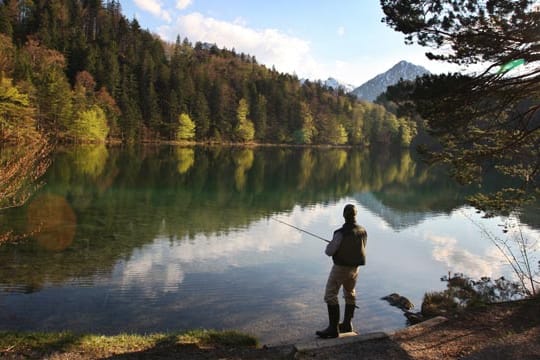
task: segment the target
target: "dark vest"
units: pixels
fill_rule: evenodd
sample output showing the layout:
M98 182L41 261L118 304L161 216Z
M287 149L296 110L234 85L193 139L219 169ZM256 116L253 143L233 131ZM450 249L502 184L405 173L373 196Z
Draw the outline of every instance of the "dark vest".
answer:
M354 266L365 265L366 261L366 255L367 233L364 228L354 223L345 223L342 228L335 231L334 233L341 232L342 240L339 248L333 256L333 261L335 265L346 266Z

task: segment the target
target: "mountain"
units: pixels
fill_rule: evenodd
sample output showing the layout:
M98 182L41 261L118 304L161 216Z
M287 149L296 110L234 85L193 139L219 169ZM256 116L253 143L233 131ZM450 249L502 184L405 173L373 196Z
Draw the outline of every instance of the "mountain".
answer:
M330 88L334 90L343 89L345 93L349 93L353 91L356 87L353 85L344 83L332 77L330 77L324 81L320 80L316 80L315 82L325 87ZM305 78L298 79L302 85L307 81L309 81L309 80Z
M373 102L381 93L385 92L388 86L394 85L400 81L400 79L407 80L412 80L419 76L431 73L423 67L404 61L400 61L389 70L376 76L370 80L353 90L352 92L357 98Z
M339 81L334 78L330 77L322 83L322 84L335 90L339 89L343 89L345 93L349 93L355 89L355 86L350 84L346 84Z

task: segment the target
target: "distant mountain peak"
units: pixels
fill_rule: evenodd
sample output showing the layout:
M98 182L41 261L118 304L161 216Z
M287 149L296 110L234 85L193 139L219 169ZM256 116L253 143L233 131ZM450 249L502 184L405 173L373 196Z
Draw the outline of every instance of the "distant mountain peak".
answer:
M394 85L402 79L405 80L414 80L416 77L431 73L428 70L421 66L402 60L387 71L378 75L355 89L351 92L358 98L364 100L373 102L381 93L385 92L388 86Z
M331 88L335 90L342 89L347 93L352 92L355 88L355 86L341 82L333 77L329 77L328 79L323 82L324 85Z

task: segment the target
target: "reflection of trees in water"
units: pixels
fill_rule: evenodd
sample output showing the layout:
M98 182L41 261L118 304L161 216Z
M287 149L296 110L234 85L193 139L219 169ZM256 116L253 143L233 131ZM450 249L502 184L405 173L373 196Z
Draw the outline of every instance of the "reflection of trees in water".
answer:
M179 147L175 149L178 165L177 169L179 174L184 174L194 165L195 161L195 151L191 148L187 148Z
M26 201L40 185L38 181L40 177L44 174L50 164L48 156L50 151L50 146L44 143L38 142L25 145L24 147L14 147L16 146L2 147L0 154L0 209L20 206L26 202Z
M74 212L76 223L75 239L64 249L39 246L39 238L20 244L0 247L0 264L12 264L8 266L0 266L0 280L14 284L28 284L30 289L36 289L46 282L56 283L75 278L86 278L104 272L110 272L119 259L129 259L135 249L152 242L157 236L168 236L173 241L188 241L198 235L222 234L278 212L290 211L296 205L304 206L320 202L331 202L356 193L375 190L392 193L397 198L406 191L412 208L427 209L437 204L435 200L423 195L428 187L436 199L448 195L448 206L461 205L460 198L455 196L455 188L442 191L438 187L446 183L437 181L405 153L392 156L381 154L369 154L355 149L271 148L248 149L233 147L204 147L186 148L154 147L137 149L71 149L67 148L56 154L53 165L48 171L46 192L65 199ZM7 214L5 225L19 223L22 228L31 207L24 206ZM32 267L18 266L25 263Z
M27 144L23 147L7 146L2 148L0 152L0 211L4 211L0 215L0 221L7 209L20 207L27 201L42 184L40 179L50 165L49 155L51 146L42 141ZM11 241L24 237L25 233L18 232L17 229L8 227L8 224L2 221L0 224L0 244L4 242Z
M72 151L68 151L70 158L74 165L74 169L82 174L90 177L96 179L103 173L108 156L108 150L104 144L87 144L75 147Z
M246 172L250 170L253 164L254 158L253 150L246 148L233 152L232 156L236 167L234 178L235 178L235 186L237 191L243 191L246 181Z
M48 250L59 251L63 250L70 246L74 237L77 223L75 214L71 207L63 197L46 193L38 196L33 199L28 206L27 219L29 232L37 241L40 246Z

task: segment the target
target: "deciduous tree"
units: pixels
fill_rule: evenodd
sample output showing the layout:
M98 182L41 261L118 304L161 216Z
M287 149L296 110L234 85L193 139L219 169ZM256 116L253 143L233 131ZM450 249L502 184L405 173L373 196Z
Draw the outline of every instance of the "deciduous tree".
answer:
M176 135L176 141L192 141L195 137L196 130L196 126L187 113L182 113L178 119L178 127Z
M255 131L254 126L252 121L247 118L249 111L249 106L246 99L242 98L239 102L237 110L237 124L235 128L235 134L237 138L240 142L249 142L254 139Z

